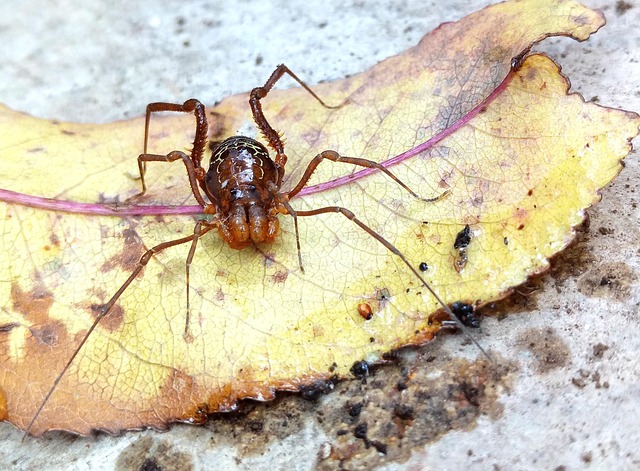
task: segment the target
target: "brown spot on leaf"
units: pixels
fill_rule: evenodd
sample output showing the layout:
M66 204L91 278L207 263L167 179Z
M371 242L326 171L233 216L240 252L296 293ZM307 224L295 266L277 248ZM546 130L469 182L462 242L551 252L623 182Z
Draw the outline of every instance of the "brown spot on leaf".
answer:
M30 330L33 337L39 342L50 347L55 347L58 343L58 328L54 327L54 325L43 325L45 326L32 327Z
M551 328L543 329L530 329L521 334L517 339L517 343L524 349L530 352L537 361L535 368L538 373L546 373L555 369L565 367L570 361L571 352L564 340Z
M99 326L113 332L118 330L122 325L124 318L124 310L117 302L111 309L100 321ZM104 305L102 304L92 304L90 307L91 314L94 319L98 317L102 312Z
M4 420L7 416L7 407L6 396L3 389L1 387L0 389L0 421Z
M141 257L144 252L144 247L142 242L136 231L132 229L126 229L122 231L123 245L122 252L115 255L103 263L100 269L103 273L109 272L115 268L119 267L126 271L130 272L136 268Z
M0 333L5 333L9 332L20 325L21 324L15 323L7 323L9 324L0 325Z
M275 264L276 256L276 254L272 251L263 254L264 258L264 264L265 268L269 268Z
M278 284L283 283L287 280L288 275L288 271L286 270L278 270L271 277L274 284Z
M13 309L23 315L25 319L34 324L43 324L47 322L49 318L49 311L53 301L53 294L47 290L43 283L38 280L32 290L28 292L23 291L18 282L12 282L11 287L11 297L13 305Z

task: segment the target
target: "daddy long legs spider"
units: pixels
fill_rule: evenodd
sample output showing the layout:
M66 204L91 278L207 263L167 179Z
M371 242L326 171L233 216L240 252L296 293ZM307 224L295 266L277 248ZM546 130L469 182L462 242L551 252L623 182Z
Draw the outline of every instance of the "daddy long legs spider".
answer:
M148 104L146 111L144 146L138 161L142 190L137 196L143 195L147 190L145 179L147 162L167 162L182 161L186 169L191 190L202 210L210 219L197 222L191 235L159 244L146 251L140 258L136 267L126 280L100 311L51 387L25 430L26 436L51 397L59 383L94 330L155 254L174 246L191 243L186 262L187 310L184 335L188 334L190 318L189 275L198 240L207 233L216 229L223 240L233 249L242 249L251 245L273 243L279 232L278 215L289 214L294 222L299 269L304 272L303 260L298 227L298 218L331 213L341 214L399 258L437 301L448 315L488 358L486 353L451 310L400 250L356 216L351 210L340 206L327 206L309 210L296 210L289 202L305 187L316 168L325 160L373 169L382 172L411 195L426 202L434 202L445 196L447 192L430 199L421 198L382 164L362 158L346 157L333 150L322 151L311 160L297 184L289 191L281 191L287 160L282 139L269 123L262 110L261 102L284 74L289 75L325 108L340 108L329 106L285 65L279 65L263 86L254 88L250 93L249 102L255 123L275 154L275 159L271 158L266 147L255 139L242 136L229 137L214 147L208 171L201 166L208 139L208 124L204 105L196 99L190 99L181 104L159 102ZM190 153L174 150L165 155L148 153L149 128L151 116L159 112L193 113L196 121L194 142Z

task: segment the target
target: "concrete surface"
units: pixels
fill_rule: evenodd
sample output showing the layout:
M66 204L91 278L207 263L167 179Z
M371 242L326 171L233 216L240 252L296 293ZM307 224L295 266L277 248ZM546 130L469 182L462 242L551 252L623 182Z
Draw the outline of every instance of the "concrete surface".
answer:
M494 309L499 314L484 320L480 339L500 358L514 362L509 373L486 380L494 395L486 393L483 413L399 442L405 449L382 452L375 442L375 410L385 410L385 395L410 372L415 377L433 378L481 366L475 359L478 353L460 336L445 336L422 348L404 352L391 365L377 369L366 385L354 380L339 384L335 391L312 403L291 395L268 405L245 404L239 413L213 420L206 427L174 426L168 433L134 432L119 436L75 437L59 433L21 443L22 434L6 423L0 424L0 469L303 469L335 467L338 461L322 459L332 453L343 453L345 469L567 469L640 469L640 377L639 262L638 155L633 153L619 178L603 192L603 202L589 211L590 226L578 234L577 244L558 257L552 271ZM0 102L37 116L84 122L105 122L140 115L149 101L180 101L193 96L210 103L262 83L277 63L284 62L310 83L342 77L362 70L415 44L422 36L442 22L457 19L490 3L478 0L445 2L327 0L311 3L292 0L252 1L130 2L6 0L0 24ZM577 91L601 104L640 111L640 4L609 0L588 0L586 5L604 10L609 24L584 44L561 38L547 40L539 47L558 60ZM353 435L358 400L365 403L364 417L370 422L369 443Z

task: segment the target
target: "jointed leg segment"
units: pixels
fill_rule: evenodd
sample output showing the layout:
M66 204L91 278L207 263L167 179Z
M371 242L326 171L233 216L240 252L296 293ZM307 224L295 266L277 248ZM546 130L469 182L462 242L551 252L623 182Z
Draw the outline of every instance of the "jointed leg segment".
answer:
M138 163L140 171L142 190L142 192L135 196L143 196L146 192L146 186L144 178L144 167L147 162L173 162L177 160L182 160L186 168L192 193L198 202L203 208L207 206L207 204L201 194L197 182L203 178L203 169L194 167L192 160L183 151L173 151L166 155L154 154L141 154L138 158Z
M193 241L187 262L187 278L188 280L189 267L197 241L200 237L216 227L216 225L210 225L201 230L201 222L197 222L192 235L159 244L146 251L140 258L136 267L124 283L110 299L107 303L100 307L100 312L95 318L92 324L69 359L51 387L31 420L25 429L25 437L28 435L33 425L44 408L63 377L101 320L107 315L124 292L146 266L152 257L165 249ZM185 329L185 335L188 328L188 322ZM189 313L187 316L187 323L189 318Z
M255 122L276 153L276 163L281 166L284 166L286 162L286 156L284 152L284 147L280 136L267 121L262 110L262 106L260 100L268 94L280 78L286 73L300 85L320 103L324 107L330 109L337 109L344 105L344 102L338 105L334 106L327 105L310 87L299 78L284 64L280 64L275 70L263 86L254 88L250 94L250 104Z
M195 198L203 208L207 205L200 192L197 182L203 179L206 173L201 165L207 140L208 124L204 105L196 99L191 99L181 104L159 102L149 104L146 109L145 126L145 132L143 152L138 158L138 164L142 188L141 192L137 196L145 195L147 189L144 177L146 172L146 163L155 161L170 162L181 159L185 165L188 173L191 188ZM150 121L152 113L168 111L173 112L194 113L196 120L196 126L193 147L189 156L181 151L173 151L165 155L151 154L147 152L148 146Z
M422 284L438 302L449 316L458 326L472 341L487 358L492 362L491 358L465 326L444 302L440 296L435 292L418 271L409 261L401 251L379 234L355 216L353 212L343 207L335 206L329 206L312 210L297 211L297 216L311 216L329 213L338 213L349 219L400 259L419 280Z
M450 192L446 191L434 198L423 198L418 195L389 170L384 166L376 162L367 159L350 157L345 157L332 150L325 150L316 156L307 167L302 177L296 186L286 194L289 199L296 195L305 187L314 171L323 160L329 160L335 162L340 162L378 170L384 173L398 184L413 196L426 202L434 202L440 200Z

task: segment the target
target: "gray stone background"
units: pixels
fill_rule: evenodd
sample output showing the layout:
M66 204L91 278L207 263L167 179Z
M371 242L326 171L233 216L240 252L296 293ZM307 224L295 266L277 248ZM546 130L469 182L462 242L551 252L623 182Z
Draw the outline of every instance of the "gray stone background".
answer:
M603 191L603 201L589 212L591 225L579 232L575 245L558 257L550 273L524 287L511 300L496 307L497 314L484 320L479 337L495 354L518 364L507 380L496 384L496 399L485 414L403 441L401 453L390 444L386 456L353 435L355 422L344 411L350 404L365 401L364 416L374 437L375 402L392 390L405 367L417 377L447 374L451 364L479 356L462 336L446 335L423 347L403 352L397 363L377 369L365 386L355 380L339 384L333 392L312 403L291 395L268 405L243 405L239 413L213 420L205 427L174 425L169 432L132 432L119 436L75 437L59 433L21 443L22 434L7 423L0 424L0 469L302 469L338 467L338 461L324 458L351 443L353 454L341 464L347 469L588 469L640 469L640 365L639 210L636 190L640 167L633 152L619 178ZM86 122L105 122L139 116L149 101L175 101L196 97L208 104L263 83L277 64L283 61L310 83L340 78L362 70L417 43L422 36L442 22L456 20L490 3L478 0L444 2L337 0L306 2L291 0L249 1L178 1L4 0L0 22L0 102L40 117ZM635 1L587 0L586 5L603 10L609 23L587 42L582 44L563 38L551 38L538 47L559 61L577 93L600 104L640 111L640 5Z

